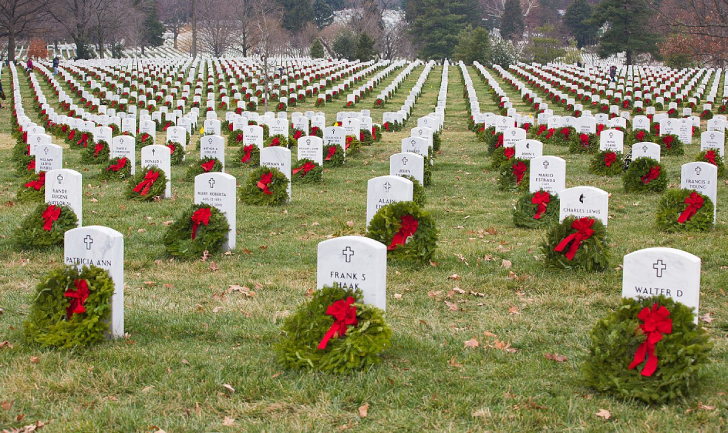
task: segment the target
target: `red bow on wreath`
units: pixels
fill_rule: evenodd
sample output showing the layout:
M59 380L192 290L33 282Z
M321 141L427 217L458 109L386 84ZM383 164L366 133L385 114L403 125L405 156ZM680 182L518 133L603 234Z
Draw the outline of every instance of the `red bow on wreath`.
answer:
M33 159L28 163L27 168L27 170L30 171L34 171L36 166L35 159Z
M145 133L144 133L141 140L142 142L146 142L147 140L150 136L149 134Z
M242 163L246 163L250 161L251 159L251 154L254 147L254 145L243 146L244 155L241 161Z
M560 242L554 249L554 251L561 252L565 249L567 245L571 242L571 246L566 254L567 260L572 261L578 249L582 242L590 238L594 234L594 230L591 228L595 222L594 218L585 217L577 219L571 224L571 228L576 230L576 233L572 233Z
M208 225L211 214L211 209L203 207L197 210L192 214L191 219L193 223L192 233L191 238L193 241L196 237L196 233L198 228L200 224Z
M640 130L635 134L635 138L639 141L643 141L644 137L646 132L644 130Z
M564 136L564 140L569 140L570 133L570 129L567 127L565 127L560 130L560 133Z
M86 280L74 279L74 285L76 289L75 291L70 288L64 293L64 297L71 298L69 307L67 307L67 318L70 319L73 314L78 314L85 313L86 311L84 306L85 302L89 296L89 288Z
M45 182L45 172L40 172L39 174L39 178L36 180L34 180L24 184L25 187L29 188L33 188L38 191L44 186Z
M95 146L94 153L94 157L97 157L100 151L103 150L104 146L103 144L99 143L98 142Z
M659 177L660 171L660 167L658 166L653 166L647 174L641 177L641 182L642 180L643 184L648 185L651 181L656 179Z
M673 137L668 135L663 138L663 143L666 145L667 149L671 149L671 147L673 143Z
M107 171L110 171L117 172L121 169L125 167L127 163L127 157L123 157L118 160L117 164L110 165L107 169Z
M236 135L236 141L239 143L243 141L243 135L244 134L240 133Z
M691 219L704 204L704 199L700 195L695 192L691 192L690 196L686 198L684 202L688 205L686 209L682 212L678 219L678 223L682 224Z
M503 134L501 134L497 136L497 140L495 148L497 149L498 148L502 146L503 146L504 137Z
M327 157L324 159L327 161L331 160L332 156L336 153L336 146L333 145L328 149L327 153Z
M538 191L533 195L531 202L537 205L537 211L535 215L534 214L534 219L540 219L546 211L547 205L550 201L550 195L547 191L542 192Z
M60 207L53 205L49 205L42 214L42 216L44 223L43 229L47 231L51 230L54 221L58 220L61 211Z
M270 185L272 181L273 174L272 172L268 172L268 173L262 175L260 179L261 180L257 182L257 187L261 189L264 193L268 195L272 195L272 193L269 189L269 185Z
M206 172L210 172L214 166L216 161L214 159L207 162L201 164L202 169Z
M638 347L633 362L629 365L629 369L633 369L643 362L647 358L645 365L641 373L641 375L650 377L655 371L659 360L655 354L655 346L657 342L661 341L663 334L670 334L672 330L672 319L669 319L670 312L663 306L654 303L651 311L648 307L643 308L638 315L638 318L644 322L639 327L646 336L646 340Z
M404 245L407 239L415 233L418 227L418 222L415 218L410 215L404 215L401 219L400 223L401 223L399 231L394 235L390 244L387 249L390 250L394 250L399 245Z
M514 176L516 176L516 183L520 185L521 182L527 169L526 165L521 161L517 162L519 163L514 163L512 166L512 171Z
M144 180L139 183L133 190L143 196L144 196L148 193L150 188L159 177L159 172L152 171L148 171L145 176Z
M541 125L540 124L539 129L537 132L537 136L540 136L542 133L547 131L548 130L547 125Z
M607 152L604 157L604 162L607 167L611 167L611 166L615 161L616 163L616 154L613 152Z
M302 170L303 170L302 178L303 176L304 178L306 174L315 168L315 164L311 162L306 162L301 167L293 169L292 173L295 175L296 174Z
M175 143L171 142L167 144L167 146L170 150L170 154L173 154L176 149Z
M589 147L589 135L587 134L580 134L580 140L582 148L586 148Z
M348 150L350 146L354 139L354 137L352 136L347 136L345 141L345 146L346 150Z
M87 147L88 139L89 137L87 133L83 133L81 138L78 142L77 144L80 146L81 145L83 145L83 147Z
M515 148L511 147L508 147L504 149L504 154L507 160L510 160L515 154Z
M553 135L555 133L555 129L554 128L550 128L552 129L549 129L547 135L546 134L545 139L550 139Z
M301 130L296 130L293 136L294 139L297 140L303 136L303 134Z
M280 141L279 137L274 137L271 142L270 146L280 146Z
M717 165L716 160L715 162L716 155L715 151L711 150L710 150L706 152L705 157L706 160L713 165Z
M343 299L335 302L327 308L326 315L334 316L334 322L324 336L319 344L318 349L325 349L329 340L336 335L340 337L345 335L349 325L355 326L359 323L356 317L356 308L352 305L355 301L354 297L349 297L344 301Z

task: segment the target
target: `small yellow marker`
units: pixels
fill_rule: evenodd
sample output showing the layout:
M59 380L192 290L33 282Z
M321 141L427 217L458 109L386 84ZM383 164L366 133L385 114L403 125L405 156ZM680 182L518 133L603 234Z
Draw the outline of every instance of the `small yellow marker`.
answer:
M204 128L203 126L200 130L200 135L203 135L204 133Z

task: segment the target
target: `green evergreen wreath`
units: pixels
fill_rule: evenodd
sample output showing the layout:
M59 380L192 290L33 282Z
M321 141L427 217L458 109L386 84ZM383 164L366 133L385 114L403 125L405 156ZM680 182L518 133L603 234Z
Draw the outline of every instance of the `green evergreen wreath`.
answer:
M154 138L152 135L145 133L140 133L136 135L135 140L135 146L137 150L139 150L143 147L149 145L153 145L154 143Z
M433 149L436 153L437 152L441 149L442 140L439 132L435 132L434 134L433 132Z
M323 167L312 160L304 158L297 161L292 167L292 181L296 184L308 184L321 183L323 178ZM305 171L305 167L310 167L314 167L307 172ZM300 170L296 173L293 173L297 170Z
M720 154L718 150L709 149L706 151L700 151L695 160L697 162L703 162L710 163L716 166L718 170L717 174L719 178L724 178L726 175L726 169L724 161ZM708 155L712 156L709 159Z
M359 137L362 144L366 146L370 146L373 144L374 140L371 132L365 129L361 130L360 131L360 137Z
M369 223L366 236L382 243L388 247L388 258L399 260L427 264L437 249L437 242L439 234L434 220L429 212L422 210L415 202L396 202L384 206L378 210ZM407 240L404 245L398 245L391 250L393 240L402 228L402 219L406 216L410 216L417 221L416 231Z
M485 134L486 140L488 147L488 154L491 155L499 148L503 147L503 132L495 132L493 129L493 135Z
M11 157L11 161L21 163L21 164L24 162L26 166L29 161L28 157L30 156L28 152L30 146L27 144L20 138L14 146L12 152Z
M582 134L576 133L575 138L569 140L569 152L573 154L582 153L594 153L598 151L599 147L598 140L598 136L595 134Z
M233 130L228 136L227 143L228 147L238 146L242 146L243 144L243 140L244 134L243 130L237 129L239 130Z
M425 190L423 186L415 177L408 175L400 175L400 176L409 180L413 183L413 201L423 209L425 205L427 200Z
M570 146L574 140L579 141L579 135L576 130L572 127L561 127L557 128L552 128L541 134L544 144L552 144L560 146Z
M250 173L247 181L240 189L240 196L243 203L250 205L264 205L271 206L280 205L286 202L290 198L287 191L288 183L288 178L280 170L263 166L254 170ZM268 189L271 194L266 194L258 185L263 175L267 175L272 174L271 182Z
M366 369L381 362L380 353L391 345L392 330L385 321L381 310L373 306L361 304L362 294L360 290L344 289L335 284L331 287L326 286L314 292L312 299L298 307L294 314L285 319L283 326L284 337L274 347L279 362L284 368L297 370L308 369L343 374ZM318 349L319 344L334 323L334 317L326 314L327 309L337 301L344 300L350 297L355 299L357 325L348 327L345 336L329 339L325 349Z
M44 181L45 177L45 173L43 173L41 182L41 173L34 173L27 183L23 183L17 192L16 201L19 203L44 202L45 198L45 185ZM34 184L39 182L40 188L36 190Z
M665 191L668 183L666 171L657 161L651 158L641 157L632 161L629 166L623 177L624 188L625 192L645 192L643 191L660 192ZM642 178L648 175L652 167L660 167L660 172L658 177L647 184L643 182Z
M425 158L424 163L423 178L424 184L422 185L426 187L431 185L432 183L432 174L434 167L429 158Z
M349 135L345 137L346 149L346 153L349 155L353 155L357 154L361 151L362 147L361 142L354 136Z
M61 205L55 207L61 210L56 220L52 222L51 230L44 230L45 220L43 215L49 205L45 203L41 203L23 220L19 228L13 232L13 237L14 243L19 249L24 250L36 248L44 248L63 245L65 232L78 226L78 219L74 212L70 207Z
M142 171L135 174L127 185L126 197L133 200L142 201L153 201L155 197L158 197L164 195L166 188L166 177L165 172L155 166L145 167ZM144 188L137 192L133 190L142 182L144 181L148 172L158 173L158 177L149 188L146 194L142 195Z
M539 219L534 218L537 213L539 206L533 203L534 196L538 193L543 194L547 192L543 190L536 192L527 192L522 195L517 202L513 211L513 217L514 225L518 227L535 229L547 227L558 222L560 211L560 201L557 194L549 193L549 201L546 205L546 209Z
M288 148L289 146L288 138L285 135L277 134L265 139L263 147L280 146L278 147Z
M595 218L591 228L595 232L587 239L582 241L573 259L568 261L566 254L569 250L573 241L562 251L558 252L554 250L564 239L577 232L571 226L578 218L574 216L569 216L560 223L552 226L542 244L542 250L545 256L544 266L548 269L583 270L591 272L606 270L609 266L610 252L606 237L606 228L600 220Z
M185 151L184 153L184 148L181 144L177 142L173 142L169 140L166 145L171 151L170 160L171 165L179 165L183 163L184 159Z
M709 362L708 355L713 345L705 329L695 324L692 309L663 295L640 299L622 299L622 305L597 322L590 334L589 356L582 366L585 382L589 387L627 399L639 399L649 404L662 403L678 398L687 396L698 384L698 371L700 366ZM645 340L645 335L639 328L643 322L637 316L643 308L652 309L654 304L665 307L670 313L668 317L672 320L672 331L668 334L663 334L662 340L655 344L655 354L659 360L656 371L650 376L640 375L641 368L629 369L638 348Z
M528 191L530 182L530 160L526 159L520 159L515 157L502 164L499 170L498 186L501 191L513 190ZM526 170L520 183L517 183L517 177L514 173L514 169L513 167L520 163L524 163Z
M222 172L223 167L221 162L218 158L206 157L197 162L191 165L188 169L185 176L185 181L194 181L195 177L200 174L207 173L218 172ZM201 166L204 164L208 164L212 161L214 161L211 169L207 171Z
M708 231L714 227L714 221L713 212L714 206L710 198L694 190L682 189L671 189L664 193L658 204L656 218L657 229L667 232ZM692 193L695 193L703 199L703 204L692 217L683 223L679 223L678 219L688 206L685 201L690 197Z
M131 175L131 164L127 157L117 157L110 160L105 166L101 168L101 171L99 175L99 179L104 180L123 180L129 178ZM115 171L113 169L126 158L126 162L123 167L119 168Z
M36 159L34 155L24 155L14 162L14 167L19 177L26 180L32 178L35 174L35 165Z
M500 146L493 151L491 155L491 169L495 170L499 170L503 164L515 158L515 147L508 148L508 152L511 153L510 160L506 155L506 147Z
M677 135L673 134L667 134L657 138L657 142L661 147L661 154L668 156L680 156L684 155L684 148L683 144Z
M621 152L615 152L608 150L606 151L601 151L594 156L590 163L589 172L596 175L607 176L615 176L623 173L623 164L624 160ZM614 154L615 160L608 167L605 162L608 154Z
M212 253L219 251L227 238L230 228L228 221L222 213L216 208L207 204L196 204L185 210L177 220L168 227L163 237L163 242L167 253L172 257L189 260L201 258L205 251ZM200 223L195 232L195 238L192 240L193 226L192 216L198 209L210 209L208 224Z
M25 339L42 346L51 346L68 348L91 345L100 342L109 328L108 322L111 317L111 301L115 286L107 271L94 266L85 266L79 271L75 266L65 266L54 269L44 276L36 288L36 292L28 319L23 325ZM75 280L85 281L88 287L88 296L83 304L84 312L71 314L69 319L68 312L72 298L64 296L68 292L76 292Z
M109 144L102 140L96 143L90 143L87 147L82 150L81 158L81 162L85 164L105 164L109 159L110 153L110 149Z
M633 144L641 142L655 142L655 137L650 131L637 129L639 130L632 130L625 136L624 145L626 146L630 146Z
M338 167L343 165L345 161L345 157L343 149L340 145L336 144L328 144L323 146L323 153L324 161L323 159L324 166L333 167ZM336 149L332 154L330 148L334 148Z
M257 145L252 144L241 146L239 151L237 153L235 161L235 164L239 166L245 166L256 167L260 165L260 150Z

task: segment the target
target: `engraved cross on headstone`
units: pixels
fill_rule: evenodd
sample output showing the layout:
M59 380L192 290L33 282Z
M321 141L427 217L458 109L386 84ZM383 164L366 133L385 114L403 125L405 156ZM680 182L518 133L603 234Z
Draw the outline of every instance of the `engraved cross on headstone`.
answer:
M544 161L543 164L544 169L548 169L549 166L549 162L548 161Z
M405 157L403 158L402 159L402 163L403 165L407 165L408 161L409 160Z
M349 245L342 251L342 255L344 255L347 263L351 262L351 258L354 254L354 252Z
M57 177L58 184L60 185L62 182L64 178L60 173Z
M663 272L667 269L666 263L665 265L662 260L657 260L657 262L653 264L653 269L657 270L656 271L656 276L660 278L663 276Z
M699 176L702 170L700 167L696 167L695 170L696 175Z
M90 250L93 243L93 238L89 235L88 235L84 238L83 242L85 243L87 251L88 250Z
M391 188L391 184L388 182L386 182L383 186L386 192L388 193Z
M208 182L210 186L211 189L214 188L215 181L214 178L210 178Z

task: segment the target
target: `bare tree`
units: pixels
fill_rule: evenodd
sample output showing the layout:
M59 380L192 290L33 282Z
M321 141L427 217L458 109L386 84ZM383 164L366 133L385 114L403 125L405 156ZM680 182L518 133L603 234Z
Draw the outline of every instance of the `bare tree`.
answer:
M91 10L94 15L95 25L91 33L95 40L99 57L103 59L107 43L109 43L113 46L121 39L120 34L121 30L125 27L129 19L129 13L134 10L134 6L131 0L101 0L96 8Z
M403 20L394 24L385 26L375 47L380 54L382 58L389 60L399 57L413 57L413 49L406 22Z
M488 17L498 19L502 17L505 6L506 0L480 0L480 2L482 9ZM538 0L520 0L522 13L524 17L528 17L533 9L538 8Z
M189 19L191 14L191 4L190 0L158 0L158 4L160 9L160 19L165 24L166 28L172 32L173 36L174 48L178 49L178 37L183 27L185 26Z
M96 12L106 0L53 0L53 8L49 8L49 13L66 31L70 38L72 38L76 45L76 55L80 58L86 58L90 57L89 45L91 41L91 32L98 23L96 19L98 15Z
M49 4L49 0L0 0L0 37L7 37L8 43L8 61L15 61L16 39L35 32L42 27L42 22L47 10Z
M202 9L205 19L199 23L200 41L204 49L216 57L222 57L236 42L239 29L239 23L235 18L236 12L236 8L234 3L224 0L209 0L203 4L204 9Z
M259 34L258 52L260 54L263 65L264 93L265 95L264 112L268 111L269 95L269 76L270 78L269 64L274 45L276 41L276 36L280 37L280 32L283 16L280 10L274 3L267 0L253 0L253 7Z

